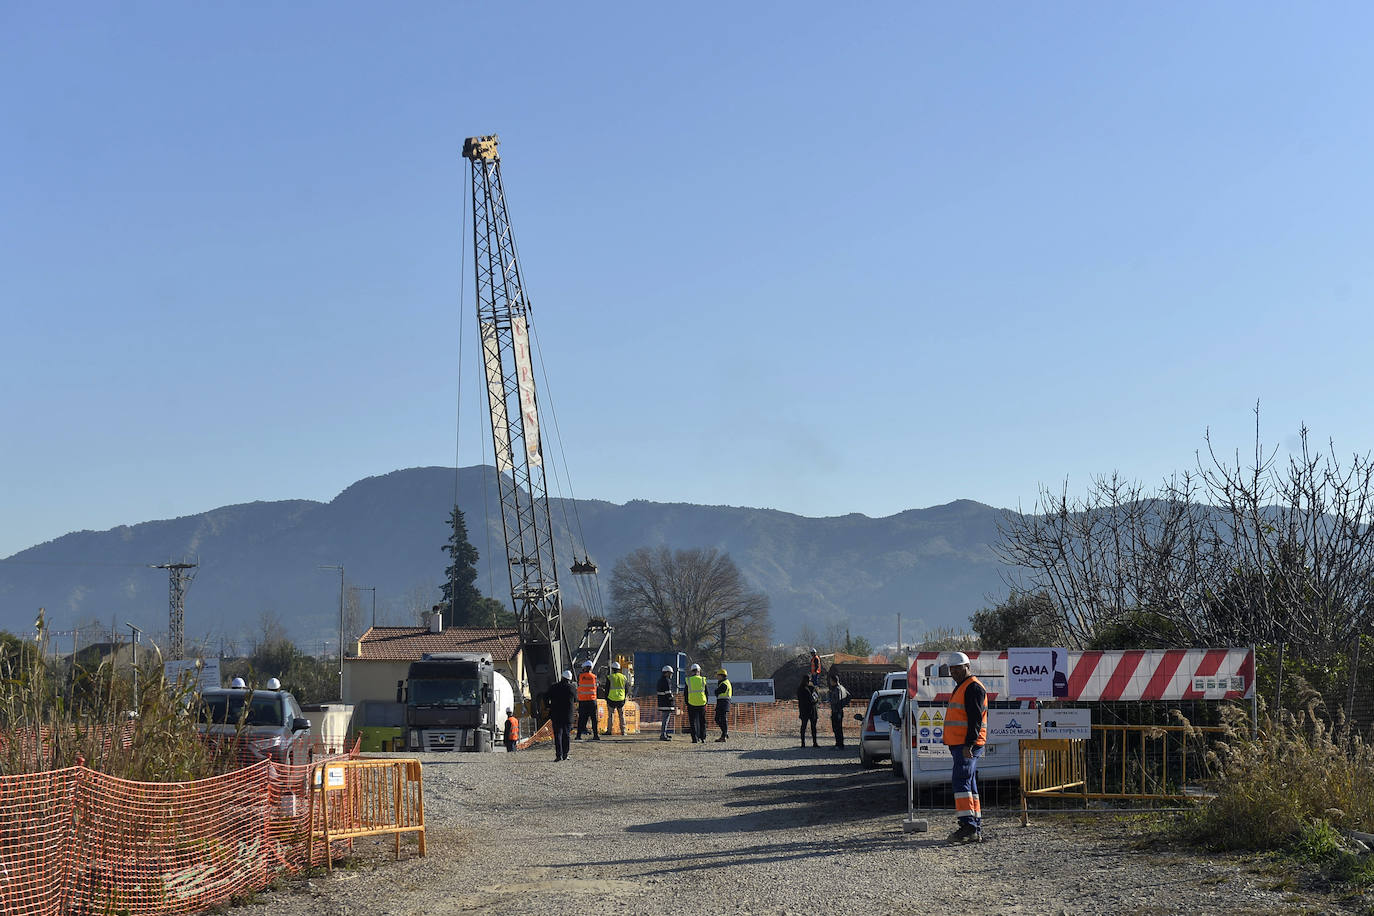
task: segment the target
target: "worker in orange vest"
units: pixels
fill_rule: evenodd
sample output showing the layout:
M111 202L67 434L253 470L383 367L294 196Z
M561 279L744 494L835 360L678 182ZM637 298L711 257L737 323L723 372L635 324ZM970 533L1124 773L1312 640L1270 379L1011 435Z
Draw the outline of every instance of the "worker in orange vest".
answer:
M952 843L981 842L981 809L976 780L976 767L986 744L987 692L983 684L971 674L971 661L963 652L952 652L946 658L949 675L957 684L946 707L943 731L943 741L953 757L952 784L959 826L947 839Z
M575 740L581 740L586 733L586 726L589 718L591 724L592 740L596 741L600 740L597 712L597 677L593 670L593 662L588 660L582 663L582 669L577 682L578 718Z
M519 738L519 721L513 714L513 710L509 708L506 711L506 717L504 731L504 740L505 748L508 753L512 753L516 751Z
M812 647L810 657L810 679L813 686L819 688L820 678L822 668L821 661L815 648Z

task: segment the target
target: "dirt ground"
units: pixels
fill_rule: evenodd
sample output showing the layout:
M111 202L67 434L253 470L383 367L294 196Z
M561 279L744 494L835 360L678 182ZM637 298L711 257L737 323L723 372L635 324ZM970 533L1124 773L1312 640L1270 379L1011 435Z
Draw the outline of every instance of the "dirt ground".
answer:
M886 764L873 771L860 768L854 749L798 748L789 739L745 736L697 745L680 735L671 743L634 735L574 743L570 761L555 762L549 744L518 753L423 755L428 856L418 858L413 840L405 843L401 862L392 861L392 841L359 843L352 858L331 875L289 880L234 913L431 915L462 912L562 914L870 914L902 911L1023 914L1188 913L1246 914L1356 912L1360 902L1289 891L1292 882L1238 858L1216 858L1140 841L1129 822L1112 817L1037 817L1027 829L1009 809L989 813L983 844L948 846L953 812L931 812L931 832L905 832L903 792Z

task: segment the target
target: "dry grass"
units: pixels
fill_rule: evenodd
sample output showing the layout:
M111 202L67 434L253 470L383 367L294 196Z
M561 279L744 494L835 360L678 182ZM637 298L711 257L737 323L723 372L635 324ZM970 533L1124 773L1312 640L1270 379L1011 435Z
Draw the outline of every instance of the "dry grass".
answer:
M1208 755L1216 797L1198 813L1181 821L1181 828L1190 840L1212 849L1295 850L1312 861L1323 857L1319 848L1305 849L1300 844L1326 842L1311 832L1324 824L1335 836L1340 829L1368 830L1374 826L1374 750L1353 729L1347 728L1339 712L1335 722L1326 722L1317 709L1321 697L1312 690L1307 703L1295 712L1282 711L1276 719L1266 718L1254 739L1244 712L1233 708L1224 714L1223 725L1228 729L1223 740L1216 742Z
M118 670L106 660L89 670L74 663L70 670L54 670L41 650L42 622L40 617L40 651L0 658L0 775L42 772L82 763L92 769L131 780L164 782L198 780L224 771L232 752L207 745L198 735L190 711L191 684L166 685L160 666L146 665L139 670L139 697L135 706L131 669Z

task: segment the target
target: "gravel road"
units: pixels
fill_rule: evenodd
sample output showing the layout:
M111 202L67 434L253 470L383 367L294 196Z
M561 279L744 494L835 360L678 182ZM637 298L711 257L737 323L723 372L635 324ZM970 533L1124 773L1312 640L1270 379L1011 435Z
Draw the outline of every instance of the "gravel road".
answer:
M666 744L653 735L574 742L570 761L555 763L550 744L517 753L422 755L429 855L421 859L408 839L400 863L393 862L391 841L359 843L354 863L327 876L290 881L233 914L372 914L403 916L476 912L590 916L637 914L883 914L896 912L1037 914L1178 913L1256 914L1340 912L1338 900L1265 890L1266 878L1248 872L1238 861L1136 847L1116 820L1038 818L1026 829L1010 811L986 818L984 844L953 847L942 844L953 823L952 813L935 813L929 833L903 833L903 793L886 765L864 771L853 750L799 748L784 738L742 736L695 746L683 735Z

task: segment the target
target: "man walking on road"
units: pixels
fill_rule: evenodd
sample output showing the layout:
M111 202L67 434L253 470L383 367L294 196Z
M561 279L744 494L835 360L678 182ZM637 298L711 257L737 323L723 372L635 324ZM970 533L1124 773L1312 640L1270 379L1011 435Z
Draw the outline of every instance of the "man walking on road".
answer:
M715 721L721 732L720 738L716 739L717 743L724 742L728 739L728 731L729 711L732 694L732 686L729 680L727 671L722 668L717 671L718 680L716 692Z
M701 676L700 664L692 664L684 689L693 743L706 742L706 725L705 710L707 699L707 691L705 678Z
M948 838L950 843L981 842L981 809L976 780L977 762L983 753L986 739L987 692L980 681L971 675L971 665L968 656L961 652L955 652L946 657L949 673L956 683L945 713L943 740L953 757L952 784L959 826Z
M572 671L564 670L560 681L551 686L546 695L551 715L550 722L553 733L556 756L555 761L567 760L569 754L571 733L576 705L576 689L572 680Z
M661 671L661 675L656 688L659 714L661 719L660 740L665 741L671 741L671 730L675 714L675 699L676 691L673 682L674 669L670 666L664 666Z
M836 748L844 749L843 715L849 701L850 695L846 688L839 682L837 672L832 668L828 676L828 693L831 710L831 722Z
M596 698L597 688L597 677L593 670L593 663L589 660L582 663L582 671L578 678L576 693L578 705L576 740L581 740L587 731L586 726L589 718L591 724L592 740L600 740Z
M624 712L626 693L627 680L618 662L612 662L608 681L606 698L608 710L608 736L613 734L615 722L618 718L621 737L626 735Z

